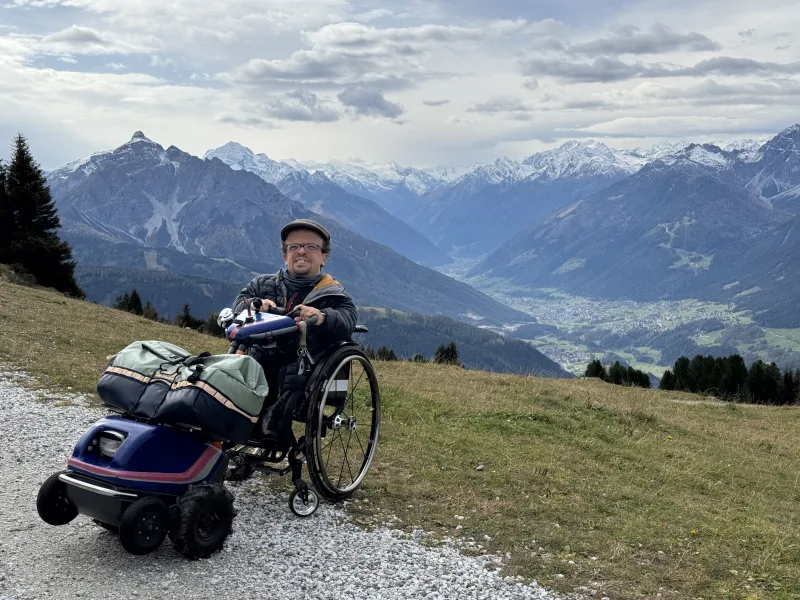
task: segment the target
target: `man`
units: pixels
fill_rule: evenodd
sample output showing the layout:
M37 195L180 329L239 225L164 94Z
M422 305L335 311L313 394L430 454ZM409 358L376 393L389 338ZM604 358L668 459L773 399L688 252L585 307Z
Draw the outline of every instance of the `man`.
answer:
M274 275L261 275L255 278L240 293L234 302L234 313L238 313L250 306L254 311L253 300L262 299L261 311L267 311L270 306L282 307L288 310L299 309L295 322L305 321L316 315L318 321L308 328L307 349L312 358L317 359L331 344L351 338L357 319L357 310L351 298L334 278L321 272L330 254L331 248L330 233L320 224L308 219L298 219L284 226L281 231L282 250L285 267ZM301 402L310 373L299 374L296 361L279 369L265 359L260 361L266 372L271 391L259 420L260 434L282 448L287 447L294 408ZM274 393L280 387L280 396Z

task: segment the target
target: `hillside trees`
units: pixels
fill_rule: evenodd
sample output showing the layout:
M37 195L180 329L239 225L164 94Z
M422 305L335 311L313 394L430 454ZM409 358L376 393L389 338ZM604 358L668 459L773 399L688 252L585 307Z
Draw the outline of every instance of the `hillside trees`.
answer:
M31 154L26 139L20 134L13 140L11 161L0 170L0 262L13 265L19 265L36 279L39 285L54 288L69 295L81 298L86 297L73 278L75 265L69 245L58 237L57 231L61 226L59 218L42 170Z
M650 379L647 373L629 366L624 366L617 360L606 370L599 359L595 359L587 365L584 376L598 378L616 385L620 385L635 386L645 388L650 388Z
M783 373L774 362L768 364L761 360L757 360L751 364L749 370L740 354L734 354L725 358L697 355L690 360L686 356L677 359L672 370L667 370L661 380L660 389L712 394L724 399L763 404L784 405L800 403L800 370L795 371L788 367Z

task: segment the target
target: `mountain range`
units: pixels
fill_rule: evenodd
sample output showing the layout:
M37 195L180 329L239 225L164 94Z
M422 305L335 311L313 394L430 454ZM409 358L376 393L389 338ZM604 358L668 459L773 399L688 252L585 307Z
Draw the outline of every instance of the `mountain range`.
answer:
M651 300L666 298L696 298L734 302L738 307L752 309L757 320L771 326L800 326L800 317L794 309L800 288L800 272L796 267L800 243L798 223L800 179L800 126L794 125L755 149L751 147L720 148L714 145L693 144L648 163L637 172L575 202L519 231L467 273L475 284L482 280L503 281L516 288L532 289L550 287L593 297Z
M794 300L800 292L800 273L794 266L800 253L800 130L797 124L764 141L743 140L725 145L670 141L645 149L617 150L595 141L573 141L519 160L504 158L474 167L421 169L365 163L278 161L233 142L207 152L201 160L172 146L166 149L137 132L129 142L112 151L98 153L49 173L49 182L70 242L78 259L81 282L107 301L122 286L137 281L154 289L173 290L158 310L173 311L182 287L204 307L220 302L222 293L244 284L254 273L274 271L282 264L278 239L279 226L292 218L307 216L325 223L334 233L334 252L328 265L362 306L388 307L412 313L441 313L462 321L491 325L532 320L477 291L495 282L520 293L548 286L590 297L642 300L696 298L733 303L738 308L750 309L756 321L773 326L800 326ZM475 262L463 284L426 267L443 268L454 256Z
M408 312L439 313L470 322L499 323L524 320L528 317L492 299L473 288L408 259L388 247L361 236L328 217L316 213L288 197L259 176L245 170L234 170L218 159L203 160L172 146L166 149L140 132L136 132L130 141L111 151L98 153L48 174L48 182L63 225L63 234L72 244L81 267L112 266L119 268L163 270L176 269L179 274L215 278L245 286L253 272L273 272L283 264L278 230L294 218L314 218L331 230L334 250L326 267L344 283L358 304L394 308ZM218 298L222 306L229 305L232 298ZM193 260L176 260L176 255L192 256ZM137 279L132 271L129 283Z

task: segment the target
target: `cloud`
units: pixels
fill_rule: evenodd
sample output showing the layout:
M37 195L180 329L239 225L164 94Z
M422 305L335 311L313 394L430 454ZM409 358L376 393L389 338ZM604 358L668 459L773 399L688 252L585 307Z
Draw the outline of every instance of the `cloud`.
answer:
M137 36L137 39L129 40L121 40L109 33L95 30L91 28L72 24L74 25L67 28L43 37L38 46L42 51L82 55L132 54L149 52L160 47L160 42L152 36Z
M337 95L341 103L350 108L358 115L381 117L396 119L406 112L404 108L400 105L387 100L380 91L359 86L349 86Z
M720 83L710 78L701 82L683 87L673 85L667 86L653 82L643 83L631 93L639 99L653 100L659 103L666 101L674 101L685 105L687 101L696 106L753 106L776 105L795 106L800 95L800 81L789 79L781 79L774 81L760 81L738 82L731 84Z
M526 78L523 82L523 87L530 90L535 90L539 88L539 83L537 79L532 77L530 78Z
M150 61L150 66L156 68L161 68L174 67L175 63L173 59L169 58L162 58L157 55L152 55Z
M109 62L105 64L107 65L106 66L114 70L120 70L125 69L125 65L121 63L113 62Z
M341 114L327 102L322 100L310 90L299 89L292 92L285 93L282 97L265 103L263 107L264 114L277 119L293 121L326 122L338 121Z
M287 59L252 59L220 77L233 84L265 85L277 83L335 87L368 83L370 87L384 90L408 88L432 77L449 77L454 73L433 70L426 66L426 62L434 51L451 48L462 43L478 43L520 32L526 25L525 21L502 21L491 21L482 27L466 27L450 25L428 24L409 27L381 28L354 22L333 23L314 31L303 33L303 39L310 48L294 51Z
M570 83L587 83L612 82L640 78L697 77L712 75L743 76L747 75L764 76L779 74L800 74L800 62L788 63L761 62L751 59L727 57L717 57L701 61L691 67L660 63L647 64L642 62L627 63L616 57L603 56L596 58L590 62L575 62L560 58L533 58L523 61L521 67L524 75L544 75L551 76Z
M719 45L706 36L697 32L681 33L677 32L663 24L654 24L648 31L644 31L634 26L630 25L619 27L607 36L586 42L569 46L567 52L574 55L597 56L628 54L640 55L645 54L656 54L678 50L697 51L707 51L719 49Z
M565 135L577 137L589 137L601 135L609 137L632 138L664 137L668 138L685 137L723 133L740 134L762 133L765 126L748 117L705 116L652 116L650 117L622 117L588 126L581 129L564 131ZM775 129L766 129L774 133Z
M215 121L236 126L251 128L256 128L273 129L276 127L269 121L256 115L234 115L230 113L221 113L215 117Z
M61 62L72 64L76 64L78 61L74 58L70 56L59 56L57 60Z
M500 113L509 113L515 115L519 115L522 113L528 113L533 110L533 107L524 102L520 98L507 96L494 97L484 102L476 104L467 109L468 112L494 115Z
M755 33L755 29L747 29L749 30L739 31L738 33L739 37L743 40L747 40L752 39Z
M359 14L355 16L357 21L370 21L393 16L394 14L391 10L385 9L373 9Z
M440 100L424 100L422 101L424 105L434 107L441 106L449 103L451 101L448 99L442 99Z

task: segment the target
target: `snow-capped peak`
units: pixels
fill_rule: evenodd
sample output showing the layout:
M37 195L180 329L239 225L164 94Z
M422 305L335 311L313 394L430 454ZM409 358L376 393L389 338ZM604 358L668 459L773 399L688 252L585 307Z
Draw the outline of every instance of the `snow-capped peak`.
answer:
M231 141L218 148L207 151L204 156L204 160L217 158L235 170L245 170L253 173L270 183L275 184L290 173L300 170L291 165L273 160L263 153L256 154L250 149L236 142Z
M532 168L534 172L531 177L537 179L542 178L553 179L571 177L582 177L612 175L618 175L622 173L631 173L637 170L634 162L621 153L615 152L603 143L592 140L586 141L569 141L556 148L534 154L524 159L521 163Z
M422 195L440 184L441 180L429 173L412 167L404 167L393 161L385 164L370 163L356 159L351 162L335 160L325 163L306 161L302 162L292 159L286 159L284 163L313 172L320 171L326 174L331 181L353 193L364 195L377 194L387 192L402 186L417 195Z
M128 143L130 144L142 142L153 144L155 143L151 139L147 138L143 132L139 130L137 130L132 137Z

